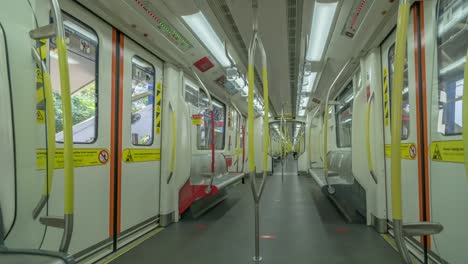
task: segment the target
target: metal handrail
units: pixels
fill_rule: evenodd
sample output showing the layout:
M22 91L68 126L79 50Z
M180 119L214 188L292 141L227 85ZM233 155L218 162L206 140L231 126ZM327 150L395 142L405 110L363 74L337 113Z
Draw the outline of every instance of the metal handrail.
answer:
M208 186L205 190L205 194L210 194L212 190L212 187L215 175L215 137L214 128L215 124L214 115L214 111L212 99L208 89L206 87L201 79L192 67L190 67L191 70L193 74L194 74L200 85L206 94L209 100L209 106L211 122L211 132L210 130L212 140L211 145L212 158L211 161L211 175Z
M53 105L53 99L50 75L44 62L42 58L46 54L40 54L37 50L33 48L32 53L36 62L40 67L41 72L43 80L45 98L46 108L46 122L47 130L46 128L47 138L47 168L46 166L47 179L45 183L44 181L42 195L37 205L33 210L33 219L36 219L47 203L49 199L52 188L53 177L55 166L55 154L56 148L55 135L56 131L55 122L55 113Z
M352 57L351 59L347 61L338 74L329 88L325 102L323 129L324 144L323 149L323 163L324 177L327 185L327 189L329 194L333 194L335 193L335 189L330 184L328 180L328 160L327 156L328 148L327 143L328 145L328 114L329 98L332 91L335 87L338 81L341 77L345 71L352 62Z
M372 102L374 97L374 93L372 92L369 98L367 103L366 122L366 148L367 152L368 168L371 175L371 176L376 184L378 183L378 180L374 172L373 162L372 159L372 155L370 137L370 128L371 108Z
M167 179L166 184L170 183L173 176L175 165L175 160L177 141L177 132L176 117L176 113L170 101L169 104L169 109L171 113L172 142L171 153L170 173Z
M248 122L249 132L248 136L249 146L249 166L251 182L251 187L255 205L255 255L252 259L257 262L262 260L259 254L259 202L264 190L268 165L269 126L269 101L268 88L267 65L267 56L261 39L258 35L258 0L252 0L253 18L253 27L252 38L249 46L248 59L248 83L249 87L248 92ZM262 58L263 87L264 107L264 127L263 166L263 170L262 179L259 187L257 189L255 159L254 116L254 66L255 52L257 48L260 50Z

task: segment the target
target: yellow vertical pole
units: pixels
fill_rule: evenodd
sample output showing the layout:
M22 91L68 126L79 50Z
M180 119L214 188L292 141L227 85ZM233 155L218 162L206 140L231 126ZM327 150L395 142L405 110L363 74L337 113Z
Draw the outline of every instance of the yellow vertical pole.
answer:
M255 145L254 138L254 108L253 103L254 105L254 68L253 64L249 64L248 67L248 152L249 168L250 172L255 172L255 158L254 143Z
M463 131L464 151L465 173L466 177L468 177L468 100L465 98L468 98L468 50L467 48L466 63L465 61L464 75L464 79L463 100Z
M401 154L400 149L402 120L402 95L406 50L410 3L406 1L402 1L399 8L398 23L397 29L396 44L395 59L392 96L391 117L391 170L392 182L391 180L392 190L392 211L394 220L403 220L401 186Z
M264 111L264 141L263 148L264 146L263 153L263 170L264 172L268 170L268 159L269 137L269 100L268 83L267 68L265 64L262 71L263 73L263 83Z

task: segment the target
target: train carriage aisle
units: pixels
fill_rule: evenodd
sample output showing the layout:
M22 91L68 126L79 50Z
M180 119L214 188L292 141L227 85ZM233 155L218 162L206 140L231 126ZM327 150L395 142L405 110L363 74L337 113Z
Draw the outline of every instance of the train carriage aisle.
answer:
M466 220L468 216L468 101L468 60L468 0L17 0L1 2L0 20L0 264L74 264L187 263L200 264L229 263L432 264L467 264L468 260Z

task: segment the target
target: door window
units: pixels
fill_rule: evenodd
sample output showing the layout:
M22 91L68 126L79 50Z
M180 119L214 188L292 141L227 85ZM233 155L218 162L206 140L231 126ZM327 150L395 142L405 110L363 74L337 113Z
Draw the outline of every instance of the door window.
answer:
M403 98L402 99L402 128L401 139L404 140L408 139L410 130L410 108L409 97L408 74L408 67L407 54L405 57L404 76L404 80L402 94ZM394 65L395 57L395 43L390 48L388 52L389 74L389 105L391 106L392 95L393 81Z
M352 143L352 112L354 95L353 94L353 85L351 81L337 98L337 101L341 102L340 105L337 105L335 110L336 114L336 121L337 125L336 128L337 146L340 148L351 147Z
M73 139L74 143L93 143L97 137L97 112L98 106L96 77L98 73L96 67L98 59L98 38L96 33L91 28L64 14L65 34L66 38L70 79L71 100L72 108ZM50 71L53 93L56 124L56 140L63 143L63 121L62 100L60 86L60 80L57 48L55 38L50 41L49 59L50 57Z
M199 96L199 104L200 109L205 109L203 113L203 121L202 125L198 126L198 132L197 143L198 149L202 150L206 150L211 149L212 136L211 135L211 113L208 109L209 101L207 97L204 92L200 91ZM215 124L215 146L216 150L220 150L224 149L225 139L225 120L226 108L224 104L213 98L212 98L214 114Z
M442 0L439 7L438 28L438 89L439 101L438 122L437 131L446 136L462 134L462 102L464 79L464 65L466 61L466 53L468 46L468 25L468 2L461 0Z
M155 70L153 65L136 56L132 57L132 76L131 99L132 106L131 117L131 140L133 145L140 145L147 146L153 144L154 110L155 91L154 86L155 74Z

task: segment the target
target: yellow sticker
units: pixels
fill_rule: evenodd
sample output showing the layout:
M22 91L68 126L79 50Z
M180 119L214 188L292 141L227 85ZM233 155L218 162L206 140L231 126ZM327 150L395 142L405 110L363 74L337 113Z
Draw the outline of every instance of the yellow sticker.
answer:
M104 165L108 163L110 157L109 153L107 149L74 149L73 151L74 167L99 166ZM46 169L46 164L47 160L46 149L36 149L36 170L42 170ZM62 169L64 166L64 149L56 149L54 163L54 169Z
M127 163L140 162L159 161L160 159L160 150L158 149L124 149L122 156L122 160Z
M463 141L458 140L456 141L436 141L432 142L431 147L431 160L439 162L445 162L464 163L464 148Z
M156 119L155 126L156 134L160 134L161 132L161 116L162 118L161 112L161 108L162 90L162 86L160 82L158 82L157 85L156 107Z
M192 119L192 124L195 125L202 125L203 124L203 120L201 119Z
M388 77L387 70L388 69L384 68L383 73L384 81L383 85L384 93L384 112L385 126L389 126L389 96L388 81Z
M36 110L36 119L37 123L41 124L45 124L45 111L43 110Z
M412 143L402 143L401 145L400 143L400 148L401 158L404 159L410 160L414 160L416 159L417 151L416 145ZM392 157L391 156L391 146L390 144L386 144L385 147L385 156L388 158Z

